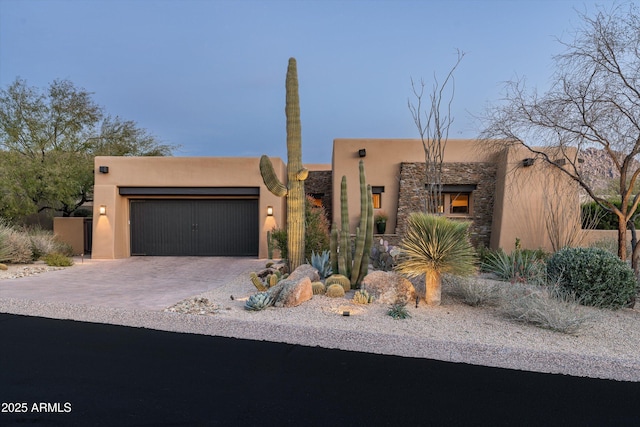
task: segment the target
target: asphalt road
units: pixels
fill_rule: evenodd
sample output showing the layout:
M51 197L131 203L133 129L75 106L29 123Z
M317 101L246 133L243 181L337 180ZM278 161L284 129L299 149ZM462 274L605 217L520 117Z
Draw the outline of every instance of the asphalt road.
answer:
M0 314L0 425L93 426L165 426L198 425L240 426L484 426L640 426L640 384L535 373L419 359L369 354L285 344L168 332L110 325Z

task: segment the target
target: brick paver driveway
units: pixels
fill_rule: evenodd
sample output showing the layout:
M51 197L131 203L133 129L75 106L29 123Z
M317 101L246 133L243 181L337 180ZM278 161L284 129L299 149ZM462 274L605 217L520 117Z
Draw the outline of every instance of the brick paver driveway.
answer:
M47 302L59 302L116 308L127 308L151 310L161 310L181 300L216 288L243 273L256 270L263 266L266 261L253 258L214 257L132 257L127 259L107 260L75 259L75 265L65 269L22 278L0 280L0 298L11 298Z

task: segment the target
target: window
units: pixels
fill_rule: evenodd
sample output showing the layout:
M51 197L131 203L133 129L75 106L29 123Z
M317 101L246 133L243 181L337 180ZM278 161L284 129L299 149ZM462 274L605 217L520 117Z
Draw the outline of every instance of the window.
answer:
M372 186L372 196L373 208L376 209L381 209L382 207L382 200L381 196L384 191L384 186Z
M470 215L472 212L472 191L476 189L476 185L443 185L442 188L441 199L438 205L440 213L444 213L446 215Z
M313 199L314 206L321 207L323 206L323 202L322 202L324 197L324 193L310 193L307 195Z

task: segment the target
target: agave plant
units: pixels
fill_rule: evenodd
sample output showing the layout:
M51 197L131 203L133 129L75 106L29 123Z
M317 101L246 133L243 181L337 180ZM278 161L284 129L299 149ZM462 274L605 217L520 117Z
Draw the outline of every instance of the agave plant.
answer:
M402 241L402 259L397 267L398 271L410 277L417 277L425 273L425 284L426 290L425 299L428 305L439 305L441 301L441 275L445 273L464 276L473 273L475 269L475 252L468 239L467 234L469 223L461 221L454 221L442 216L420 213L412 213L408 220L406 233Z
M244 308L251 311L259 311L264 309L272 305L274 301L270 294L267 292L258 292L258 293L251 295L246 302Z
M330 260L330 252L326 250L321 253L316 253L312 251L310 264L317 270L322 280L332 275L333 273Z

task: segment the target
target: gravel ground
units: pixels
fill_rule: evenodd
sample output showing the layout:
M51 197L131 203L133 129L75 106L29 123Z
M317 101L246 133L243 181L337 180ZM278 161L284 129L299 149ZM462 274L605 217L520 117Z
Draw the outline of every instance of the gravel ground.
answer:
M295 308L271 308L258 312L244 311L245 299L256 291L244 273L218 289L181 301L161 312L103 308L66 304L7 299L0 299L0 312L132 326L171 331L271 341L356 351L421 358L525 370L628 381L640 381L640 310L628 309L613 311L582 308L592 318L578 334L568 335L514 322L505 318L497 308L476 308L467 306L450 297L444 288L443 305L439 307L407 306L411 319L395 320L386 314L388 306L376 304L357 305L350 302L353 291L338 299L319 296ZM19 273L21 266L0 273L0 278ZM349 316L342 315L349 310Z

